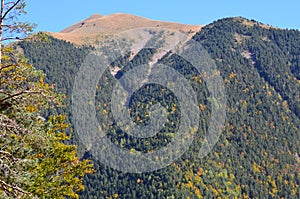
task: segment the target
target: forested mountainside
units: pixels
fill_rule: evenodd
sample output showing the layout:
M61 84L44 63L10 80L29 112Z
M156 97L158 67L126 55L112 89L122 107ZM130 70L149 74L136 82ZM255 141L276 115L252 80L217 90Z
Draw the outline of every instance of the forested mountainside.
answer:
M152 172L137 174L126 173L112 169L99 162L86 150L84 156L93 160L96 172L85 177L85 189L81 194L81 198L300 198L300 138L300 31L278 29L242 18L225 18L217 21L202 28L193 38L202 45L214 60L224 81L227 99L227 109L225 126L218 142L211 152L203 159L197 157L203 136L207 131L211 108L211 100L202 74L197 73L190 64L180 57L170 53L162 58L158 62L171 66L188 79L197 94L200 109L202 110L200 126L197 133L198 137L182 157L168 167ZM108 70L98 83L96 98L97 117L103 128L108 128L108 135L113 143L126 150L134 150L145 152L158 149L171 141L178 127L180 107L176 105L177 101L170 91L156 85L147 85L135 93L136 97L131 103L132 111L131 115L137 123L143 124L147 122L147 103L154 104L158 102L168 110L168 121L160 133L153 137L144 139L138 139L130 136L120 130L114 122L108 122L111 117L109 101L115 79ZM66 108L61 111L68 115L71 122L70 100L72 88L75 76L88 53L92 51L95 47L83 46L77 46L70 43L50 37L50 43L24 42L19 43L30 63L47 74L46 81L55 84L57 91L67 93ZM143 49L132 59L125 57L118 60L118 66L124 66L117 75L121 75L131 68L150 61L156 49ZM73 142L80 145L80 141L74 136Z

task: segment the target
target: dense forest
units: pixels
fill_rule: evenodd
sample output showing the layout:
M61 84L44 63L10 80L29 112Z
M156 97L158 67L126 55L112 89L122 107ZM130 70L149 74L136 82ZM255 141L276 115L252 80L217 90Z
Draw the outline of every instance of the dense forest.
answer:
M95 172L85 176L84 182L85 188L80 194L80 198L269 198L300 198L300 139L300 32L296 30L285 30L265 26L255 21L242 18L226 18L212 23L206 26L192 38L200 43L214 60L218 68L217 72L224 80L227 98L227 109L225 125L219 140L211 152L204 158L197 157L204 137L207 132L213 103L202 74L196 71L190 63L175 54L169 53L159 60L159 63L171 66L187 79L196 93L201 112L198 131L192 145L179 159L169 166L156 171L135 174L115 170L103 164L81 144L79 139L71 128L69 132L72 136L72 143L77 144L84 159L90 159L94 165ZM170 143L174 137L180 123L178 116L181 111L178 101L171 91L155 84L148 84L138 90L130 102L131 116L135 122L144 126L149 120L148 110L151 105L159 102L168 111L166 124L157 135L150 138L144 138L138 139L123 132L112 119L110 104L111 93L116 81L134 67L149 62L157 49L142 49L132 60L126 56L122 57L111 65L123 66L114 77L108 69L98 82L96 97L97 118L102 128L107 130L109 139L124 150L146 152L156 150ZM72 125L71 102L71 95L75 77L86 56L95 49L90 46L76 46L68 42L49 37L49 43L26 41L18 43L29 63L46 74L44 78L45 82L55 85L55 91L66 94L64 109L60 107L56 111L68 116L68 120Z

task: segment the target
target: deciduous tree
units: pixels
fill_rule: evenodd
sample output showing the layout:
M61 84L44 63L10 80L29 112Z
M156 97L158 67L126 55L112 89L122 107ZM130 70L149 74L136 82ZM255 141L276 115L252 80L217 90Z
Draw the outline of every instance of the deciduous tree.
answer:
M64 121L66 116L55 114L51 115L47 114L49 110L61 105L62 100L62 96L53 91L54 86L44 82L45 75L42 71L36 70L33 66L28 64L21 52L14 48L14 45L4 46L2 42L9 39L21 39L18 35L26 36L31 30L31 26L27 23L17 22L17 15L24 13L25 2L21 0L5 2L1 0L1 19L0 38L1 42L0 85L0 197L15 198L63 198L67 197L72 198L78 198L77 192L84 189L82 182L84 174L92 172L92 165L86 160L81 161L77 156L76 146L67 144L66 141L71 138L66 133L68 126Z

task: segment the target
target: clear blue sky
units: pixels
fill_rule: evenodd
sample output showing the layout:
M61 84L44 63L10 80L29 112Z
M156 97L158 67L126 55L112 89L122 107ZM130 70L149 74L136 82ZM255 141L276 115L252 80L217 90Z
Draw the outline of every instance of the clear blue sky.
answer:
M246 1L240 0L218 0L208 0L204 1L198 0L113 0L27 0L27 13L26 20L38 24L37 30L56 32L60 31L65 28L96 13L107 15L114 13L127 13L145 17L147 18L191 24L207 24L221 18L235 16L241 16L252 19L281 28L300 29L300 0L273 1L267 0L250 0Z

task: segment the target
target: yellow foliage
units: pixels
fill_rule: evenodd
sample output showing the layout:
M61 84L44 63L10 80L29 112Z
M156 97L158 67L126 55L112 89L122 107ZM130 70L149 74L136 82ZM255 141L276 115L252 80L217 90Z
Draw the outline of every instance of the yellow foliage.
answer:
M199 168L197 175L200 176L203 174L203 168Z
M204 111L206 107L204 104L199 104L199 109L202 111Z
M134 147L133 149L132 147L130 150L130 153L134 153L135 151Z
M253 166L253 168L254 172L258 172L259 174L260 170L260 168L254 161Z
M292 195L296 195L297 193L297 189L292 189Z
M105 114L109 113L104 109L103 112Z
M282 103L283 107L288 108L288 104L286 100L285 99Z
M174 106L173 104L172 108L172 112L175 112L176 110L176 105Z
M198 198L203 198L202 194L201 193L200 188L199 190L196 186L195 189L195 193Z
M31 105L27 105L26 107L26 111L30 112L31 113L35 112L37 109L37 108Z
M210 189L214 194L216 196L220 195L219 194L217 190L215 188L210 185L209 186Z
M235 77L237 75L235 73L231 72L229 76L230 78L231 79Z
M44 80L42 76L41 76L39 81L42 85L44 82Z
M219 76L220 74L220 70L214 70L214 74Z
M245 88L244 90L243 88L243 92L247 93L248 91L249 93L249 88Z
M193 187L193 185L192 181L189 181L187 184L187 188L189 188L189 189Z

